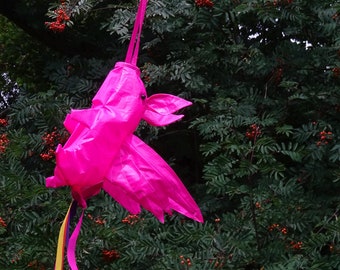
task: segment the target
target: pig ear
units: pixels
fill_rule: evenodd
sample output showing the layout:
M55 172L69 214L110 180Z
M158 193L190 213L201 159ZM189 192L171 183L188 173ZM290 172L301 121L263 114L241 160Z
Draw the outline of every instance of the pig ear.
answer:
M182 118L185 115L179 115L171 114L183 108L192 104L192 103L179 97L167 94L156 94L149 97L146 101L146 109L142 118L150 124L156 126L163 126L174 122Z

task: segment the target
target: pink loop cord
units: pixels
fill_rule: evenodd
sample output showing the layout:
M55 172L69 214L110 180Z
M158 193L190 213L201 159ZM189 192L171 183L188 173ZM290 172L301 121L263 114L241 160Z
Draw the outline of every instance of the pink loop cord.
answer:
M126 57L125 62L130 63L134 65L136 65L137 61L140 43L140 38L146 10L148 0L140 0L139 6L135 21L134 26L129 45Z
M70 238L69 239L67 250L67 257L69 265L71 269L72 270L78 270L77 264L76 261L76 244L80 231L84 214L84 210L83 210L80 218Z

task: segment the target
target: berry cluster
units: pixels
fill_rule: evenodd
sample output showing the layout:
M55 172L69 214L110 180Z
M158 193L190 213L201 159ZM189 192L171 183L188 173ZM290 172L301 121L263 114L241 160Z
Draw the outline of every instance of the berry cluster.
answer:
M189 258L185 258L182 254L180 257L181 262L180 260L180 263L183 265L187 265L188 267L192 266L192 263L190 259Z
M91 214L89 214L87 215L89 219L94 221L94 222L99 225L103 225L107 222L102 218L98 217L94 218Z
M274 72L274 80L277 85L281 82L283 75L283 69L284 68L281 67L277 68Z
M247 131L245 135L248 139L252 140L256 140L257 137L261 135L261 131L259 126L255 124L252 124L248 130Z
M284 235L286 235L288 233L288 229L285 227L281 227L279 224L275 223L271 225L268 228L269 231L271 232L275 230L279 231Z
M209 262L214 268L219 269L224 269L225 262L226 260L225 255L221 255L217 257L212 259L209 259ZM232 261L234 256L231 252L227 257L229 261Z
M336 104L335 106L335 110L336 112L340 112L340 104Z
M54 150L58 144L64 144L68 138L68 134L67 133L62 131L63 132L58 131L56 127L55 127L53 132L49 133L46 132L42 137L45 147L44 152L40 154L40 156L43 160L47 161L52 159L55 155L55 150Z
M22 249L18 251L11 260L11 263L14 264L18 262L21 258L23 253L24 253L24 250Z
M123 219L122 218L122 223L129 224L129 225L133 225L142 220L138 215L130 215L132 214L129 215Z
M150 66L150 63L146 63L143 68L141 74L142 80L146 83L150 83L151 81L151 76L149 71L148 70L148 66Z
M55 15L55 21L51 22L45 22L45 25L51 30L55 32L62 32L65 30L66 24L70 19L69 15L67 14L64 1L62 1L61 6L54 11Z
M103 251L102 249L102 254L103 260L107 262L111 262L115 260L120 258L120 253L119 255L118 251L114 250L110 250L104 249Z
M274 6L283 5L288 5L293 3L293 0L275 0L271 3L272 2L268 2L270 3Z
M333 139L333 136L332 132L321 131L319 134L319 138L321 138L316 143L317 146L326 145Z
M2 217L0 217L0 226L5 227L7 227L7 225L5 221L4 221Z
M295 250L300 250L302 248L302 244L304 244L300 241L296 242L295 241L291 241L290 243L290 247Z
M55 156L55 150L52 149L48 149L47 152L43 153L40 154L40 157L45 161L47 161L51 159Z
M41 270L46 270L46 268L43 264L36 260L32 260L34 261L29 262L27 266L29 268L31 268Z
M8 121L6 119L2 118L0 118L0 126L7 126L8 125Z
M340 67L335 67L332 69L333 75L333 76L337 78L338 77L340 76Z
M333 243L329 243L324 247L329 251L327 252L331 253L335 251L334 247L335 248Z
M4 153L6 150L7 145L9 144L9 140L7 136L7 134L3 133L5 134L0 134L0 154Z
M208 7L210 8L214 6L214 3L210 0L195 0L195 2L196 6L201 7Z
M225 264L224 261L226 260L219 258L215 259L217 260L211 259L209 259L209 263L214 265L212 266L217 269L219 269L223 268L224 264ZM231 260L233 255L231 254L230 253L228 257L229 259L230 260Z

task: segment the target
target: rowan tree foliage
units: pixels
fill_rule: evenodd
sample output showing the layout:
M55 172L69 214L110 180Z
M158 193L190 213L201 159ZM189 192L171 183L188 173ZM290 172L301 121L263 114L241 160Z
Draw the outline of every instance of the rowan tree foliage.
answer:
M157 0L150 0L143 29L142 46L138 63L149 94L164 92L179 95L193 101L194 105L184 111L186 115L183 121L162 129L151 128L143 122L136 133L157 150L171 164L187 186L200 206L205 218L205 224L195 223L175 213L162 225L146 211L137 216L131 215L103 192L91 199L78 243L77 257L80 269L245 269L331 269L340 269L340 198L340 142L340 98L340 3L333 0ZM45 177L53 174L55 149L58 143L64 143L68 136L62 124L65 115L72 108L88 107L94 94L115 62L124 59L137 7L137 1L34 1L0 1L0 47L1 97L6 100L0 114L0 237L0 269L52 269L58 232L71 198L67 187L51 191L44 186ZM20 92L9 99L2 93L15 93Z

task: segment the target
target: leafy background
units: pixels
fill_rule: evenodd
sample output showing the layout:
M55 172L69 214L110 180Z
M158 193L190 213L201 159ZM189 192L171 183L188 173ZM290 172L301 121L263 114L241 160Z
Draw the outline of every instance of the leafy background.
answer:
M339 209L340 173L339 115L340 57L339 1L293 0L200 0L150 0L144 25L139 64L149 95L159 92L175 94L193 101L194 105L184 111L186 116L183 121L159 130L142 123L136 133L162 155L175 169L199 205L205 218L205 224L195 223L175 213L162 225L146 211L137 217L131 215L103 192L91 199L78 243L77 256L80 269L300 269L339 269L340 237ZM52 190L44 187L45 177L52 174L54 166L53 149L68 137L61 123L69 109L90 107L91 99L114 63L124 58L136 11L138 1L64 1L63 7L70 16L63 32L52 32L44 23L56 21L55 11L62 3L42 1L8 1L0 0L0 73L1 96L0 129L0 269L52 269L58 232L71 198L67 188Z

